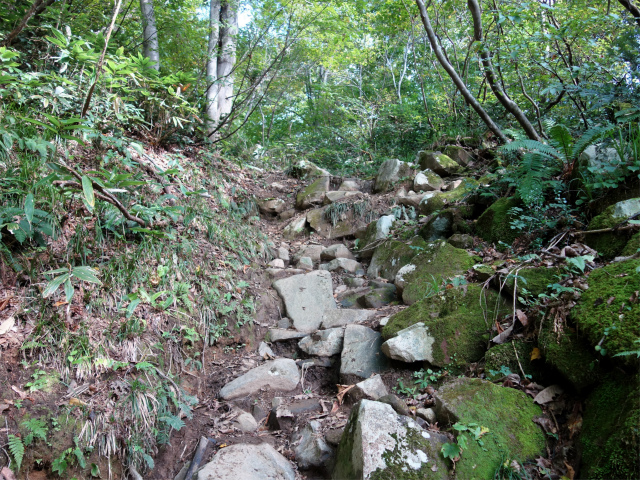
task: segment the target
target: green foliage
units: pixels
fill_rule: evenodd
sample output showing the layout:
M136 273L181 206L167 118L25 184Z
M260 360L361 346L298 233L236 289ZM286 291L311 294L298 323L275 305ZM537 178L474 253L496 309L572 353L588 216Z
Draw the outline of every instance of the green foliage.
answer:
M19 471L21 466L25 451L25 447L20 437L10 434L8 436L8 448L17 466L17 471Z
M78 267L60 268L43 273L46 275L57 275L47 283L42 293L43 298L47 298L51 296L62 286L64 287L65 296L68 303L72 302L74 291L73 283L80 282L87 282L102 285L102 282L97 278L98 272L91 267L84 266Z
M24 438L24 445L29 446L36 439L40 439L46 442L46 437L48 432L48 428L45 421L37 418L33 418L26 421L22 422L22 426L29 432Z

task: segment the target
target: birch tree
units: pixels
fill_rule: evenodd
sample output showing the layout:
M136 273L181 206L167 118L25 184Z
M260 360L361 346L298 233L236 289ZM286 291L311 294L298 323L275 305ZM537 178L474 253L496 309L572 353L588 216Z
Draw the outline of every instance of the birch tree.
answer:
M143 52L144 56L149 58L153 63L152 68L159 71L160 67L158 33L154 11L153 0L140 0L140 7L142 16L143 32Z

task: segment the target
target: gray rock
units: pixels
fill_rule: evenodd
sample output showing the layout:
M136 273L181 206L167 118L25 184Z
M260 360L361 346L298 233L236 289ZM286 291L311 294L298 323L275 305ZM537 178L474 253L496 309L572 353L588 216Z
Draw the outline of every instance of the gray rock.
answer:
M272 268L277 268L281 269L285 267L284 261L282 259L278 258L276 258L269 262L268 266Z
M381 376L376 374L365 380L356 384L353 388L349 390L347 394L352 402L356 402L363 399L376 400L389 394L382 380Z
M421 202L425 196L425 194L416 194L410 195L406 194L408 195L396 196L396 201L398 204L413 208L417 210Z
M258 353L261 358L266 359L271 359L275 358L275 356L272 350L265 342L261 342L259 345L258 349Z
M274 282L273 286L284 301L288 318L292 320L294 328L300 331L309 333L317 330L321 323L325 311L337 308L333 295L331 273L324 271L314 271L307 274L294 276Z
M306 230L306 217L301 217L291 221L283 230L283 237L287 239L293 239L304 234Z
M295 480L295 472L288 460L267 443L262 443L257 445L245 444L235 444L219 450L210 462L197 472L197 480L228 480L232 478L246 480Z
M342 309L338 309L334 310L330 310L324 313L321 326L325 329L345 326L351 324L356 324L365 322L374 316L376 312L364 310Z
M300 380L300 374L294 360L288 359L278 359L266 363L249 371L228 383L220 390L220 397L225 400L229 400L253 394L266 387L279 391L290 391L296 388Z
M381 240L385 239L389 236L391 228L396 219L394 215L387 215L381 217L376 221L370 223L368 226L364 236L360 241L359 254L363 259L371 258L374 254L376 244Z
M473 159L472 155L468 151L461 147L451 145L444 148L443 153L447 155L462 167L466 167Z
M330 177L324 176L317 179L299 193L296 198L296 208L301 209L305 209L310 207L315 204L322 204L326 193L330 187Z
M432 242L449 238L453 232L453 226L454 216L452 210L446 210L433 215L419 231L420 236L427 242Z
M295 440L295 442L299 442L294 451L296 456L296 462L300 468L305 469L314 468L325 468L329 466L334 452L327 444L320 434L320 422L312 420L305 426Z
M390 405L394 410L394 411L400 415L408 416L410 415L410 411L406 403L395 394L390 394L380 397L379 397L377 401Z
M426 169L416 174L413 184L415 192L431 191L435 191L441 189L444 183L441 177L430 169Z
M319 262L321 259L321 253L325 248L321 245L316 245L312 244L310 245L306 245L302 247L299 251L293 258L296 263L300 258L305 257L309 258L314 262Z
M377 288L363 295L358 301L364 308L380 308L387 305L396 300L396 286L392 284L381 288Z
M319 265L321 270L341 272L356 273L364 274L364 269L362 265L355 260L347 258L336 258L328 263Z
M324 176L331 176L330 172L325 169L319 167L312 162L307 160L301 160L292 166L290 170L290 174L295 177L302 179L309 179Z
M291 321L287 317L283 317L277 321L277 328L282 329L287 329L291 328Z
M330 261L338 258L355 259L355 257L353 254L343 243L332 245L324 249L321 253L320 257L322 261Z
M436 413L434 409L430 408L418 408L416 411L416 415L431 424L435 423L437 420Z
M349 180L347 179L342 182L338 189L340 191L359 191L360 189L356 180Z
M395 277L399 270L407 264L412 263L412 259L427 249L428 245L421 237L416 236L407 242L403 242L396 240L386 240L377 246L367 270L367 277L372 278L380 277L390 281L395 281Z
M294 339L299 339L304 337L309 334L306 332L302 332L297 330L293 330L280 328L270 328L267 336L269 342L273 342L284 341Z
M284 211L279 214L279 219L283 221L289 220L295 216L297 212L296 210L292 208L293 209L288 209Z
M400 268L396 274L395 278L394 283L397 289L399 295L402 295L402 292L406 284L405 275L412 273L416 269L416 265L412 264L407 264Z
M340 377L345 384L352 383L356 383L362 379L369 378L372 374L384 371L388 365L388 359L381 353L380 348L382 341L380 333L364 326L351 324L347 326L345 330L341 360Z
M360 287L362 288L349 289L336 297L338 301L343 309L351 309L362 308L362 306L359 302L359 299L369 292L371 289L368 287Z
M454 234L447 240L449 244L457 248L465 249L469 249L473 248L474 241L472 236L467 234Z
M344 332L342 328L333 328L326 330L321 330L303 338L298 344L299 348L309 355L322 356L328 357L334 355L339 354L342 348Z
M301 257L298 261L298 262L296 266L300 269L309 271L313 270L314 266L313 261L310 257Z
M344 427L340 427L342 428L330 429L325 432L325 439L328 444L337 447L341 440L344 431Z
M376 177L373 189L374 193L386 192L398 181L402 178L413 176L413 171L410 165L397 159L388 159L381 165Z
M428 330L421 321L405 329L399 331L396 336L384 342L381 348L382 352L391 359L398 360L409 363L431 359L433 358L433 348L434 338L428 334Z
M258 425L254 417L249 412L240 411L238 415L233 422L233 426L244 433L248 433L256 431L258 427Z
M627 218L635 215L640 213L640 198L634 198L630 199L616 203L613 210L613 216L617 218Z
M335 225L328 217L327 210L333 207L329 205L322 208L312 210L307 213L307 220L314 231L324 238L331 239L335 239L353 235L364 226L364 216L360 214L356 215L353 208L347 208L336 220Z
M420 428L415 421L403 416L397 415L389 405L375 401L363 400L352 409L338 450L336 466L332 478L337 480L350 479L366 480L372 477L375 472L382 478L423 478L431 480L444 480L449 478L448 468L440 453L441 446L449 440L445 435L426 431Z
M261 213L266 214L276 214L280 213L284 210L286 206L286 202L284 200L276 198L276 199L270 198L272 199L258 199L256 202Z
M325 205L334 203L338 201L353 197L360 197L363 195L361 192L353 191L331 191L327 192L326 191L323 201Z
M290 260L289 252L287 248L280 246L277 250L277 255L279 259L283 260L283 262L288 263Z
M424 151L420 151L416 162L420 165L421 169L429 169L441 176L449 176L457 174L461 169L460 165L449 157L439 152Z
M366 280L362 278L358 277L347 277L345 278L344 279L344 283L347 287L352 288L356 288L364 286L366 282Z

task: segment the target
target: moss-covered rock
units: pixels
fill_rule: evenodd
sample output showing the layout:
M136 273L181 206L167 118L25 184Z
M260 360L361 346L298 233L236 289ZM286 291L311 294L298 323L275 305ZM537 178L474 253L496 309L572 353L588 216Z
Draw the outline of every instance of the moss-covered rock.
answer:
M397 182L405 178L413 178L413 170L410 164L401 161L397 159L388 159L381 165L375 180L373 189L374 193L386 192Z
M513 373L521 374L520 369L520 364L526 375L530 375L534 381L540 381L543 377L544 367L544 363L542 359L531 360L531 355L536 345L522 341L513 341L492 347L485 353L485 374L488 380L493 381L503 377L505 373L504 367Z
M430 151L420 151L418 154L416 164L417 162L422 170L429 169L441 176L447 176L459 173L462 167L455 161L443 153Z
M545 452L545 438L543 432L532 420L542 414L541 410L524 392L509 388L505 388L479 379L459 378L437 389L436 398L436 414L441 425L447 423L452 424L458 422L467 425L473 423L488 429L489 433L483 436L481 445L467 434L467 448L462 452L460 460L456 466L456 478L467 480L492 480L496 471L503 462L514 460L522 462L533 459Z
M561 332L553 332L553 322L548 318L544 323L538 339L539 346L543 353L546 363L553 367L578 391L582 391L596 383L601 375L601 370L599 360L584 338L567 327Z
M519 270L508 276L506 279L502 278L504 282L504 288L510 295L514 296L514 288L516 284L515 277L517 274L517 295L522 297L524 288L528 292L526 296L531 296L536 297L540 294L547 293L548 285L556 283L561 273L561 269L557 268L538 267L534 268L524 268Z
M598 345L601 339L605 338L601 345L610 356L621 352L638 349L634 341L640 337L640 302L637 298L636 293L640 288L640 274L637 270L640 266L640 260L632 259L593 270L588 277L589 289L582 293L579 303L571 312L572 318L593 346Z
M582 452L582 461L579 478L586 478L595 480L616 479L640 479L640 458L638 454L640 450L640 387L637 376L625 376L622 372L609 377L593 391L586 401L583 419L583 427L579 441Z
M597 251L602 258L607 259L611 259L618 255L623 251L631 236L630 231L617 231L615 232L608 232L586 235L585 240L586 244ZM596 230L612 228L621 223L627 217L621 214L620 208L615 209L623 201L618 203L607 208L599 215L593 218L589 224L588 230Z
M308 208L314 204L322 204L326 193L329 189L330 185L330 177L326 176L318 178L297 194L296 201L296 208L300 209L304 209Z
M630 238L620 255L623 256L631 256L636 254L640 249L640 231Z
M464 201L471 195L474 189L478 186L478 182L474 179L469 178L465 178L459 186L452 190L444 192L428 192L422 199L417 209L419 214L424 215L429 215L453 205L457 205ZM464 218L469 218L473 213L473 208L467 205L461 205L461 213Z
M431 355L433 359L430 364L442 367L450 363L461 365L480 360L484 354L489 338L492 314L504 315L510 312L509 306L503 298L492 290L483 290L480 285L471 284L463 287L445 289L416 303L410 307L392 316L382 330L383 339L387 340L395 336L399 331L420 322L424 323L430 337L434 339Z
M386 215L381 217L377 220L369 223L362 237L358 242L358 253L361 258L371 258L374 254L376 242L387 238L396 219L394 215Z
M471 154L464 148L460 146L451 145L444 147L443 152L461 166L466 167L473 158Z
M417 265L415 269L404 276L405 286L403 293L403 300L406 304L410 305L424 298L426 294L432 293L440 288L443 281L463 274L476 263L477 259L465 250L456 248L444 241L439 241L427 245L425 249L411 260L411 264Z
M413 258L417 256L420 252L428 248L428 244L420 237L416 235L413 239L406 243L395 240L388 240L382 243L376 248L367 271L367 275L371 278L381 277L393 282L397 273L403 266L410 263Z
M509 213L511 208L517 207L521 204L520 200L513 197L500 199L490 206L478 219L476 223L476 232L479 237L486 241L494 243L502 242L510 244L519 236L518 232L510 228L512 217Z

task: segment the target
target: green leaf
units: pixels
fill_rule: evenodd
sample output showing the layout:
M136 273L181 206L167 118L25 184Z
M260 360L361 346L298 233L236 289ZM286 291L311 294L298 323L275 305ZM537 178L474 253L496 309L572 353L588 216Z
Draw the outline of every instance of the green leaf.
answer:
M55 278L50 282L46 286L42 294L43 298L47 298L57 291L60 286L70 278L70 275L67 273Z
M10 434L8 437L8 444L9 450L15 461L17 465L16 471L19 471L21 466L22 460L24 456L24 445L20 438Z
M70 304L74 294L74 289L72 284L70 278L64 282L64 286L66 301Z
M24 209L27 220L27 221L31 224L33 220L34 210L34 197L32 193L30 193L26 196Z
M461 451L459 445L452 443L445 443L441 449L441 453L443 454L444 458L449 459L455 462L459 457Z
M74 267L72 271L73 276L77 278L82 281L99 284L101 285L102 283L97 276L99 272L91 267L85 266L79 267Z
M93 187L92 182L87 176L82 176L82 184L85 200L85 204L91 213L92 213L95 206L95 196Z

